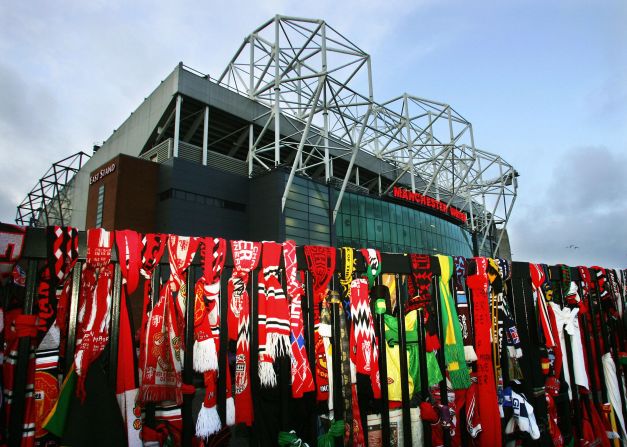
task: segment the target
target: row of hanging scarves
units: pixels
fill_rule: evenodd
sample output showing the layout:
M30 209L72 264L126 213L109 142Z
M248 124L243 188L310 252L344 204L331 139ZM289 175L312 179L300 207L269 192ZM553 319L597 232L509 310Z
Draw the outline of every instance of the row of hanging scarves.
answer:
M238 435L235 424L252 427L251 445L467 445L610 445L625 441L625 273L599 267L572 269L494 259L419 255L382 255L377 250L304 246L304 263L298 264L295 243L229 241L218 238L87 230L85 262L78 261L78 232L70 228L50 227L47 231L47 257L37 268L16 266L25 237L23 228L3 225L0 242L6 253L0 274L11 281L4 304L3 423L13 445L54 445L59 443L79 445L97 439L113 444L146 445L180 445L192 412L182 413L183 403L196 393L191 368L203 377L197 389L205 395L195 418L195 444L216 445ZM142 319L138 340L134 338L128 306L143 277ZM116 379L107 381L106 351L111 349L110 331L117 333ZM38 286L33 309L22 307L27 276L36 276ZM400 256L406 266L389 275L382 262ZM72 305L76 314L76 330L71 340L67 335ZM168 278L162 281L159 271L167 247ZM14 389L24 389L24 398L13 401ZM201 272L197 281L189 267L195 262ZM227 258L231 259L230 275L224 274ZM119 263L110 262L114 249ZM115 281L122 281L117 295Z

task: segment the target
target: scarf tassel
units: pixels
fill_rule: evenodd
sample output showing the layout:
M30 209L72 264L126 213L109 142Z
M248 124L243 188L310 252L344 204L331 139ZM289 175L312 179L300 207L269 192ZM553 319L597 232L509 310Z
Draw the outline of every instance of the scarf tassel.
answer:
M260 381L262 386L267 387L276 387L277 383L276 373L275 372L271 361L261 361L260 359L259 363L258 370Z
M193 369L198 372L215 371L218 369L218 363L216 346L214 338L208 338L201 341L195 341L193 348Z
M235 406L233 397L228 397L226 400L226 422L227 426L234 426L235 424Z
M477 356L475 351L472 345L468 345L464 346L464 354L466 362L469 363L475 362L477 360Z
M267 341L268 351L272 353L273 359L283 356L289 355L290 351L290 342L289 335L281 334L275 332L267 334Z
M196 426L196 436L205 440L210 436L218 432L221 428L221 422L215 405L211 407L205 407L203 404L198 415Z

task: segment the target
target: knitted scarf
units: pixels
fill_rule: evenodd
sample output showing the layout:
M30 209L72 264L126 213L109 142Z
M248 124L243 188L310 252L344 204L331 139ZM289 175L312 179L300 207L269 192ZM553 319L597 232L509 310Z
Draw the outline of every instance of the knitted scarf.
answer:
M329 375L327 370L326 357L323 340L319 332L320 320L320 307L327 294L327 288L335 270L336 255L336 251L333 247L315 246L305 246L304 251L307 263L308 269L312 277L313 297L311 301L313 305L314 325L314 345L316 362L315 367L316 397L318 401L326 401L329 397Z
M167 240L170 269L170 276L168 280L161 288L158 302L151 311L146 334L143 373L139 397L139 402L150 402L173 401L179 406L182 402L182 348L184 344L182 339L185 321L185 309L187 297L186 284L186 271L193 259L199 243L198 238L169 235Z
M234 267L228 283L228 295L229 305L228 322L229 340L236 340L235 393L234 399L236 412L235 422L252 426L253 412L250 378L250 342L249 338L250 310L249 296L247 288L250 272L257 267L261 254L261 242L231 241L231 248Z
M440 348L440 343L437 334L437 323L435 319L435 312L432 299L431 292L432 281L433 275L431 267L431 259L430 255L410 254L410 260L411 274L408 286L410 297L406 305L405 312L420 308L424 309L426 333L426 349L429 353Z
M77 389L77 395L82 402L85 398L85 380L89 367L98 357L108 343L111 300L111 289L113 277L113 266L110 262L114 239L113 234L103 229L88 229L87 234L87 252L86 261L82 273L82 286L80 295L77 334L77 347L74 360L75 369L78 376Z
M258 369L261 385L267 387L275 387L277 383L276 374L273 367L274 360L281 356L289 354L290 346L290 315L288 302L278 277L279 267L282 251L282 244L264 240L263 247L262 271L258 274L258 326L259 364Z
M476 370L477 374L477 400L482 419L491 423L482 424L483 429L478 438L480 446L496 446L501 444L501 436L500 413L497 401L496 384L492 359L492 351L490 337L490 330L491 326L490 317L488 295L487 258L474 258L475 272L471 274L472 270L470 267L466 282L470 292L473 308L473 315L475 342L475 348L477 356Z
M25 235L26 231L24 227L2 223L0 221L0 286L4 286L12 275L13 269L15 265L21 258L22 252L24 245ZM0 326L0 331L3 329Z
M357 258L355 255L355 249L348 247L341 247L340 252L342 269L339 275L339 281L341 288L341 298L343 302L344 310L348 319L350 319L350 286L353 279L355 279L355 272L357 264Z
M202 275L195 285L194 330L193 366L195 371L203 373L205 388L205 398L198 415L196 426L196 436L205 439L221 429L221 422L216 408L217 400L217 379L219 343L220 315L219 311L220 277L226 258L227 245L225 239L207 237L201 239L200 251L203 271ZM233 399L230 395L230 387L227 385L227 425L233 425L235 416ZM230 375L227 367L227 384Z
M470 375L466 364L460 325L454 301L450 287L450 280L453 273L453 261L451 257L442 255L437 255L440 266L441 273L439 279L439 283L441 307L441 319L443 327L444 339L444 354L447 368L453 389L467 389L470 385Z
M464 286L466 275L466 258L459 256L454 256L453 258L455 273L456 302L459 321L464 347L465 362L470 363L476 361L477 357L474 348L474 332L472 326L472 319L470 313L470 309L468 305L468 300Z
M294 241L290 240L283 243L283 252L285 268L285 273L288 295L290 299L290 333L291 351L292 363L291 361L292 395L295 398L301 398L303 394L314 390L315 388L306 350L301 302L302 296L305 292L303 287L297 277L296 246Z
M116 231L116 245L122 278L122 285L120 301L120 309L116 393L118 401L127 429L127 439L130 447L140 447L142 443L140 438L141 426L141 410L136 403L138 391L138 383L136 372L137 361L130 315L127 302L131 295L137 288L139 284L141 261L141 235L131 230Z
M356 368L356 372L370 377L374 396L378 400L381 396L381 389L379 377L378 354L378 344L374 328L374 322L369 301L369 293L367 280L363 278L352 280L351 287L351 294L350 298L351 302L351 359Z
M148 323L152 309L152 300L153 290L152 277L155 270L161 260L167 244L167 235L155 234L146 234L142 239L140 274L144 277L144 290L142 320L141 326L139 358L140 376L142 378L146 363L146 354L148 351L147 339ZM157 291L159 286L157 284Z
M60 333L65 333L67 304L69 299L71 283L68 279L71 271L78 258L78 230L74 228L54 226L46 229L47 245L47 258L46 265L41 273L36 309L37 307L39 330L37 344L41 342L44 336L52 329L55 333L56 339ZM58 323L53 327L54 320Z

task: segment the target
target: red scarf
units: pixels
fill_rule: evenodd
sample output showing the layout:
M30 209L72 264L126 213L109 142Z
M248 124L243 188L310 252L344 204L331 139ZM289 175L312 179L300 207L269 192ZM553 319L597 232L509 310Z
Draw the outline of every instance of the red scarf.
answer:
M360 278L352 281L351 286L350 304L351 312L351 329L350 333L351 343L350 355L352 361L356 368L356 372L370 377L374 396L378 400L381 396L381 389L379 377L378 354L378 344L374 328L374 323L370 305L368 282L365 278Z
M217 400L217 388L220 316L219 312L220 278L226 258L226 243L224 239L207 237L201 240L201 253L203 269L203 275L196 284L195 291L194 326L194 333L195 339L193 357L194 370L204 373L205 393L205 398L199 413L196 426L196 436L205 439L221 429L221 422L216 408ZM227 387L227 397L232 401L230 394L230 387ZM233 411L226 419L234 419Z
M112 233L102 229L88 229L87 234L87 250L86 261L82 273L82 286L80 295L77 334L77 347L74 360L75 369L78 377L77 386L77 395L82 402L85 398L85 381L89 367L99 356L104 349L109 339L109 328L113 274L113 264L111 264L111 255L114 239Z
M326 365L326 356L323 339L319 332L320 322L320 307L328 292L327 288L335 269L335 264L336 252L335 248L320 246L305 246L304 251L307 261L308 269L312 276L313 290L314 337L315 357L316 355L315 371L316 391L318 401L326 401L329 397L329 382L328 371Z
M484 428L477 438L480 446L490 447L501 445L501 433L500 414L497 397L494 367L492 360L492 345L490 339L491 324L489 307L487 267L488 263L486 258L474 258L476 265L476 274L468 275L466 282L471 292L473 307L475 343L475 350L477 357L476 369L477 373L477 401L482 420L491 422L481 426Z
M247 288L250 272L257 267L261 254L261 242L231 241L231 247L234 265L232 274L228 284L229 306L228 321L229 339L237 340L236 349L235 382L235 422L252 426L253 416L252 398L250 382L250 342L249 338L250 310L249 296Z
M262 269L258 276L258 335L259 357L259 377L262 386L273 387L277 384L273 363L277 357L289 354L290 317L288 303L278 277L280 260L282 251L282 245L275 242L263 241L263 250Z
M297 277L296 245L294 241L290 240L283 243L283 250L287 290L290 301L290 327L291 355L292 359L291 363L292 395L295 398L301 398L305 392L313 391L315 387L307 355L304 334L301 300L304 293L304 289Z
M144 346L144 359L142 382L139 395L139 402L151 402L172 401L180 405L182 401L182 378L181 374L182 366L182 348L184 344L182 338L184 332L186 292L185 288L186 270L191 263L199 243L198 238L169 235L168 240L168 245L170 269L170 279L161 287L159 301L150 313Z
M138 390L138 383L135 371L137 363L133 333L131 329L131 317L127 304L128 299L137 288L139 284L141 262L142 240L140 233L130 230L116 231L116 245L122 278L122 285L120 301L120 310L117 369L116 394L127 429L127 438L129 447L140 447L142 443L140 437L142 427L141 410L136 402Z

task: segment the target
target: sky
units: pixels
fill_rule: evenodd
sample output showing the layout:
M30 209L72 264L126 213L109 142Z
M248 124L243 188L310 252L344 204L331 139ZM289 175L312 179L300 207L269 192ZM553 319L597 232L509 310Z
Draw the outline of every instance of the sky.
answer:
M375 100L381 102L404 92L450 104L473 124L476 146L502 156L520 172L518 197L508 226L514 260L627 268L627 26L627 1L544 0L472 1L455 0L267 1L122 1L108 0L44 2L0 2L0 221L13 222L17 205L54 161L81 150L89 152L94 143L104 141L179 62L215 77L220 74L247 34L275 14L320 18L371 55Z

